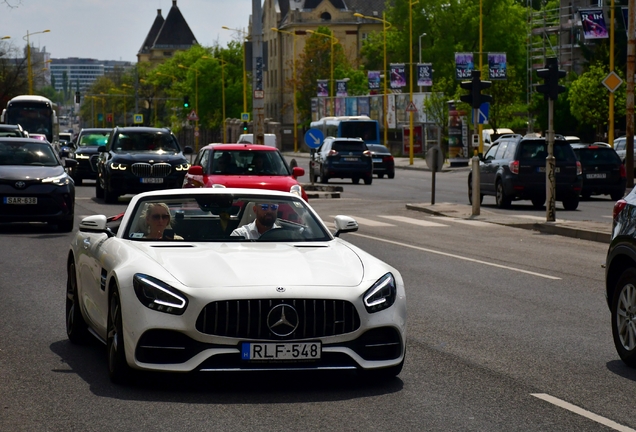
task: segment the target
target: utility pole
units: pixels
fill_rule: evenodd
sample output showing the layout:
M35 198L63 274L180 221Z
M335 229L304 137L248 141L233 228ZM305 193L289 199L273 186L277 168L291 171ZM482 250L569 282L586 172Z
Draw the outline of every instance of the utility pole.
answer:
M264 62L263 51L262 11L261 6L261 0L252 0L252 32L251 36L252 46L253 91L253 135L255 144L264 144L264 100L263 77Z

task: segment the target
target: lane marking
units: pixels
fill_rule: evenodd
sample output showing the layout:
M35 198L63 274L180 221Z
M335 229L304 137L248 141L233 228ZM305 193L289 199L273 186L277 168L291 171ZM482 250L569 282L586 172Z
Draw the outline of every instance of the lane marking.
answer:
M541 393L536 393L531 395L552 404L594 421L615 430L623 432L636 432L636 430L626 426L624 426L606 418L598 415L550 395Z
M529 219L534 220L546 222L546 218L532 215L512 215L513 217L525 219ZM557 219L556 218L555 222L563 222L563 220Z
M430 218L432 219L448 221L455 223L463 224L476 227L492 227L492 224L482 221L462 219L452 218L441 216L431 216Z
M359 224L371 226L376 227L395 227L395 225L379 221L375 221L373 220L355 216L351 215ZM335 218L335 216L330 216L331 218Z
M434 222L400 216L394 216L378 215L378 217L384 218L392 220L420 226L429 227L448 227L448 225L438 223Z
M416 246L386 239L371 236L357 233L353 233L349 234L352 235L396 245L421 251L449 257L457 259L480 264L526 274L540 277L552 280L561 280L562 278L538 273L498 264L452 254L426 248Z

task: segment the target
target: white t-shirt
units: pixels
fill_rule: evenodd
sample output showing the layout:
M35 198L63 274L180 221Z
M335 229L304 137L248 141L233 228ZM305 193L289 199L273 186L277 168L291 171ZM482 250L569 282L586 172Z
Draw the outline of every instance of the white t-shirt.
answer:
M235 229L231 234L231 236L242 236L246 239L258 239L261 235L258 231L256 224L256 219L254 221L248 224ZM273 229L281 228L275 222L272 228Z

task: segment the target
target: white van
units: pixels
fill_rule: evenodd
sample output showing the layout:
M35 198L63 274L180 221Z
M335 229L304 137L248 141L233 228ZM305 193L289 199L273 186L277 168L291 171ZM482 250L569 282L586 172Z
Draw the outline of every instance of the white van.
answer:
M492 143L500 136L504 134L514 134L514 131L508 128L498 128L495 133L495 129L485 129L482 131L483 149L483 154L485 154L490 147Z
M277 143L276 134L264 134L264 145L273 147L277 148ZM253 134L241 134L238 139L237 143L247 143L254 144L254 139Z

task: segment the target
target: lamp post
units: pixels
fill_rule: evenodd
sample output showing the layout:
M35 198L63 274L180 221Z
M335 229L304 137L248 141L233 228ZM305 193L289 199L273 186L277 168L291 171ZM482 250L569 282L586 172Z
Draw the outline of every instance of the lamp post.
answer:
M178 67L183 69L187 69L195 71L195 111L196 115L195 126L195 151L198 152L199 148L199 129L198 124L199 126L198 105L198 77L199 73L198 69L192 67L188 67L182 64L179 64Z
M246 57L245 39L248 39L247 33L242 30L238 29L230 28L226 26L222 26L223 29L228 30L234 31L238 32L242 34L244 39L242 44L243 56L243 112L247 112L247 86Z
M43 31L31 33L27 31L27 35L22 38L27 41L27 56L28 76L29 94L33 94L33 78L32 73L31 56L31 52L30 41L29 37L36 34L47 33L51 31L48 29Z
M413 52L412 45L413 47L412 34L412 6L420 1L418 0L413 1L409 1L409 105L413 105ZM413 111L409 111L409 164L413 166L414 146L414 126Z
M204 56L200 57L203 59L214 60L219 61L221 65L222 75L222 80L221 84L222 88L222 118L223 138L223 142L227 144L227 138L226 133L227 135L226 125L225 102L225 84L224 69L227 62L220 58Z
M285 34L292 35L293 39L293 53L292 62L293 70L292 74L293 78L293 125L294 129L293 133L294 139L294 152L298 152L297 125L297 108L296 93L297 89L296 70L296 33L289 32L272 27L271 30L276 32Z
M366 16L355 12L354 16L361 18L369 19L383 22L383 34L384 56L384 85L383 108L383 113L384 145L388 147L388 125L387 112L388 106L387 83L389 77L387 67L387 53L386 34L387 30L391 27L391 23L385 20L385 12L383 12L382 19L370 16Z
M307 30L308 33L316 34L322 36L330 38L332 40L331 47L331 51L330 74L330 88L331 110L331 114L333 117L335 108L334 93L334 89L335 85L334 78L334 45L338 43L338 39L331 35L326 34L322 33L318 33L312 30Z

